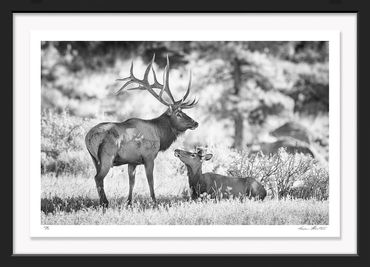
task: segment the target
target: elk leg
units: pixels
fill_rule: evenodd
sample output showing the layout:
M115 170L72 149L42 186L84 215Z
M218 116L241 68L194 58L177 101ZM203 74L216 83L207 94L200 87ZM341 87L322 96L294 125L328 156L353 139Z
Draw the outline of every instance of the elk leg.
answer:
M134 165L128 164L128 168L129 182L129 193L127 201L127 204L130 205L132 200L132 194L135 183L136 165Z
M156 200L154 190L153 172L154 166L154 161L152 160L144 163L145 167L145 170L149 186L150 191L150 195L154 203L156 203Z
M104 187L104 179L105 177L108 173L110 169L111 165L111 163L107 160L103 160L99 168L99 170L95 177L95 179L96 185L100 200L100 205L102 205L104 207L108 207L109 202L108 201L105 194Z
M196 200L197 199L199 195L195 190L196 189L192 189L192 191L191 196L192 200Z
M249 188L247 188L246 195L246 196L250 201L252 198L252 190Z

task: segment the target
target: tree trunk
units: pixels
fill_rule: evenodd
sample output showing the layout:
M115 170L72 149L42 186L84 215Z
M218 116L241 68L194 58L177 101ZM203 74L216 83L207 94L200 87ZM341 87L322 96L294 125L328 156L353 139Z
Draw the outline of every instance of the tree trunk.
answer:
M243 118L241 113L237 111L234 117L234 134L235 132L234 139L234 148L241 150L243 147Z
M234 148L242 150L243 146L243 117L239 110L235 109L233 118L234 122ZM241 83L241 64L240 62L236 57L233 62L233 73L232 73L234 84L234 95L239 97L240 93Z

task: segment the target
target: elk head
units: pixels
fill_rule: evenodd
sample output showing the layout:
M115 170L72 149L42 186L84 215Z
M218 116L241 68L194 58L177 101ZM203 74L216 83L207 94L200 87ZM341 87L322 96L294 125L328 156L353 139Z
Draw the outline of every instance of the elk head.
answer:
M145 71L144 76L142 80L135 77L133 73L133 61L131 64L130 72L130 76L122 79L116 79L119 81L126 81L126 83L121 87L117 93L118 94L126 87L131 84L137 84L137 87L126 89L129 90L146 90L151 94L161 103L167 107L166 111L163 115L167 116L173 128L180 132L184 132L188 129L194 129L198 127L198 123L191 118L182 111L184 109L189 109L195 106L198 103L195 99L191 101L186 101L187 98L190 92L191 84L191 71L188 85L187 90L185 94L181 99L176 101L173 96L170 89L169 84L169 59L167 54L167 64L166 64L163 76L163 84L159 83L156 76L155 72L153 68L153 64L155 59L155 54L150 63L147 67ZM152 70L154 82L151 85L148 79L151 70ZM164 91L167 95L170 101L166 101L163 97ZM161 90L157 94L155 90Z
M212 154L208 154L204 153L204 150L200 149L195 152L190 152L178 149L174 150L174 155L180 159L185 165L193 169L194 170L198 170L201 166L204 160L210 160L213 156Z

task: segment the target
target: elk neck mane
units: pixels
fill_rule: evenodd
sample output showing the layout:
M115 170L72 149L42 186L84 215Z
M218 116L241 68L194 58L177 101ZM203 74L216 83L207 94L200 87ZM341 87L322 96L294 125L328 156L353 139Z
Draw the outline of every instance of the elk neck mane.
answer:
M163 151L169 148L171 145L183 131L180 131L174 127L171 123L170 118L165 112L160 116L156 118L149 121L156 129L159 135L160 141L160 151Z

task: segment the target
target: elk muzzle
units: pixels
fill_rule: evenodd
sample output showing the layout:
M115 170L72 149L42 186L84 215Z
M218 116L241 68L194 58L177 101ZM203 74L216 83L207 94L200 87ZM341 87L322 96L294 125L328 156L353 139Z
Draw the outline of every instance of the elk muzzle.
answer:
M193 124L191 128L189 129L193 130L197 128L199 124L197 123L199 122L193 121Z
M192 153L183 150L177 149L175 149L174 154L174 156L179 158L181 161L184 157L185 159L190 154Z

